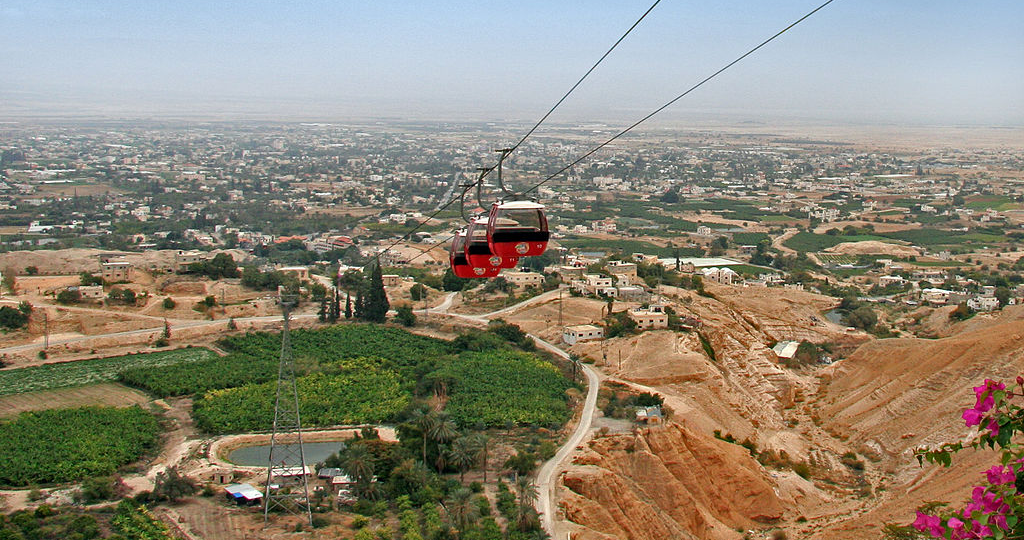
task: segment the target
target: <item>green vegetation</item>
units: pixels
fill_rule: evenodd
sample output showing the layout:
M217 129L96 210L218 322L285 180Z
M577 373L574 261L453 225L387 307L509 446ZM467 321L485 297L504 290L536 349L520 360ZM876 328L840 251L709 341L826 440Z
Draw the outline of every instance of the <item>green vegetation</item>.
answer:
M321 426L383 422L390 419L409 404L410 394L402 389L398 375L394 371L382 368L377 359L357 358L320 366L322 371L301 377L296 381L300 398L300 412L304 425ZM209 392L194 404L193 413L198 427L212 433L238 432L263 429L272 424L276 383L272 381Z
M622 253L628 255L635 253L641 253L663 257L674 257L678 251L679 257L701 256L703 251L693 248L680 248L660 247L649 242L637 240L614 239L610 240L591 238L575 238L558 241L563 247L576 248L582 251L602 251L612 253Z
M171 534L167 526L150 513L146 507L125 499L117 507L117 512L111 522L117 530L127 538L134 540L176 540L175 536Z
M43 390L49 390L117 380L121 371L133 369L158 369L162 366L181 366L184 372L186 364L193 364L216 358L216 354L209 349L195 347L150 353L50 364L0 371L0 395L8 395Z
M994 210L1002 211L1020 208L1020 204L1015 202L1013 198L1008 196L1001 196L985 195L981 196L970 197L966 202L966 207L975 210L985 210L990 208Z
M768 234L758 232L756 233L734 233L732 236L732 241L738 245L756 245L762 242L766 241L770 242L771 238Z
M0 309L0 327L8 329L16 329L26 326L29 320L29 315L19 310L9 306L2 306Z
M486 331L470 331L451 342L415 335L397 328L376 325L346 324L315 330L293 330L291 341L299 375L300 407L304 424L321 426L391 421L417 397L442 392L449 396L446 411L459 426L531 424L547 426L564 422L568 414L565 393L570 384L555 366L529 353L535 344L515 325L494 321ZM272 403L280 344L280 334L252 333L224 338L217 343L231 354L186 365L124 370L121 380L161 396L195 393L204 395L193 403L197 426L214 433L245 431L263 428L271 423Z
M512 351L467 352L442 364L439 370L429 375L429 380L448 385L450 397L446 410L459 425L504 426L508 424L529 424L541 426L564 423L570 414L565 403L565 392L569 387L569 383L556 367L530 354Z
M4 449L4 457L0 462L0 485L19 486L46 483L75 481L90 477L113 474L119 466L135 461L158 441L159 424L152 414L140 408L84 407L80 408L25 412L10 421L0 423L0 444Z
M113 538L103 534L100 521L91 515L67 508L56 508L43 504L36 508L17 511L6 516L0 515L0 538L14 540L33 538L80 540L89 540L97 538Z
M712 361L717 361L716 354L712 345L705 335L702 333L697 333L701 344L704 351L707 355Z
M276 377L281 343L279 333L260 332L227 337L217 342L220 346L233 354L187 365L132 369L123 371L121 378L125 383L148 391L162 397L206 392L212 390L244 386L249 384L266 382ZM292 352L302 368L305 364L371 356L383 358L389 366L401 372L414 371L418 364L451 351L450 346L443 341L416 335L394 328L371 325L340 325L316 330L297 329L291 332Z

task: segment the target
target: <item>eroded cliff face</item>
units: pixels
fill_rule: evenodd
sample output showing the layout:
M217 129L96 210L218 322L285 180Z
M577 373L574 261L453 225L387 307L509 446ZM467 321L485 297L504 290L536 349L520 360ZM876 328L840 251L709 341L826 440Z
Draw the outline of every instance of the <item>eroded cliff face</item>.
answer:
M674 423L642 429L637 432L594 439L573 461L573 465L563 476L564 489L559 498L566 518L582 527L573 537L579 539L661 540L670 538L712 540L737 538L741 536L736 530L773 523L782 517L783 505L757 463L744 448L718 440Z

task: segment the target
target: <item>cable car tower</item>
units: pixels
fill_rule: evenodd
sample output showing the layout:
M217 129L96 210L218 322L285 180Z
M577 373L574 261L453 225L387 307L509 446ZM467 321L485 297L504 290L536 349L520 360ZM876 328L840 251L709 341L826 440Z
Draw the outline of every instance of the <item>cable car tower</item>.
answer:
M280 510L305 517L308 525L312 525L306 466L302 441L298 395L289 335L290 310L296 305L297 299L293 296L282 295L280 301L283 317L282 341L273 421L264 498L264 523L268 522L270 512Z

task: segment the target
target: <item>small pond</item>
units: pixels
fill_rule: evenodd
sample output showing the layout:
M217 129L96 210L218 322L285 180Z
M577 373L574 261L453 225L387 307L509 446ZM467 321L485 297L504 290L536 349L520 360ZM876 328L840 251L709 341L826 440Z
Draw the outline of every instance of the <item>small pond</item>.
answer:
M240 466L267 466L270 450L270 444L264 445L239 447L227 455L227 461ZM310 442L302 444L307 465L312 465L323 462L331 455L339 451L344 443L339 441L331 442ZM295 463L286 463L292 466L298 465L298 458Z
M828 311L824 313L825 318L829 321L835 324L839 325L843 325L842 318L842 313L835 309Z

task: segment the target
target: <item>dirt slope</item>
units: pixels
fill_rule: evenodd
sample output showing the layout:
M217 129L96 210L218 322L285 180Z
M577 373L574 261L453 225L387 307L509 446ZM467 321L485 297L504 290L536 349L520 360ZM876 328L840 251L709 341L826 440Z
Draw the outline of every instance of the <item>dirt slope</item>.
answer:
M914 448L955 441L966 432L959 414L975 400L971 388L986 378L1010 380L1024 371L1024 321L1010 319L938 340L899 339L870 342L825 374L831 380L821 388L818 406L826 429L842 434L852 446L873 450L876 454L877 468L886 489L864 503L860 510L836 522L815 537L822 538L861 538L869 530L877 531L880 524L889 521L907 523L915 507L925 501L938 500L960 503L969 495L970 487L982 479L982 470L990 467L995 453L969 450L958 454L951 469L918 465L912 454Z
M954 440L965 432L958 415L973 399L970 388L986 378L1011 379L1024 370L1024 309L1015 308L948 326L941 339L872 339L825 322L820 313L834 305L834 299L794 290L709 286L712 298L666 287L662 292L677 312L703 320L700 332L714 350L714 358L706 353L697 333L654 331L573 346L572 352L591 358L607 378L628 383L638 390L659 392L680 426L602 437L576 451L575 464L563 477L561 495L566 519L582 526L576 538L595 540L618 538L738 538L737 529L750 528L763 538L776 526L793 538L844 539L877 538L885 522L909 523L915 507L930 499L960 503L989 464L990 454L966 451L951 469L918 466L912 449ZM767 345L785 339L862 344L851 356L831 366L794 371L780 366ZM766 459L770 466L758 465L744 448L712 439L715 430L753 441L760 453L785 451L785 460ZM520 311L511 318L554 334L557 330L544 326L556 312L556 303ZM570 311L574 319L600 320L601 303L575 298ZM705 481L723 489L712 494ZM794 464L806 468L799 477ZM617 302L616 311L629 307ZM752 508L769 509L758 515Z
M734 539L742 536L734 530L776 520L782 516L783 507L772 486L761 474L759 466L743 448L716 440L677 424L669 424L631 434L600 438L591 442L587 451L577 456L572 467L563 477L564 484L562 508L567 518L583 527L572 537L580 540Z

